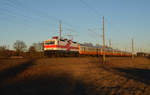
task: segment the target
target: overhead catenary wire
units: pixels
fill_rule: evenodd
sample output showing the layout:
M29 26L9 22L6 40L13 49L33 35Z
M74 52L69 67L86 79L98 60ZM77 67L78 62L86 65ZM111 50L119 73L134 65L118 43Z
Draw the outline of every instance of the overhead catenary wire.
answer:
M14 15L18 16L18 15L23 17L27 20L32 21L34 21L34 19L37 19L31 16L25 14L28 14L30 11L32 14L41 13L35 16L39 17L42 18L42 19L45 18L47 18L55 21L56 22L60 20L60 19L54 16L49 15L48 13L43 11L37 10L33 9L35 10L32 9L28 10L26 8L26 6L25 6L20 2L17 0L14 1L10 0L6 0L5 3L7 6L16 9L14 10L18 12ZM63 20L63 24L72 28L69 29L71 29L74 27L72 25L67 22ZM40 20L39 18L38 20Z
M84 7L85 6L95 14L99 17L99 12L88 4L87 2L83 0L79 0L83 5L84 3Z
M31 23L34 23L36 21L44 21L45 23L46 24L42 24L42 28L44 26L46 28L45 26L49 26L51 25L56 26L57 22L61 19L55 16L51 16L50 14L43 10L42 11L37 9L32 9L28 10L27 6L23 4L19 1L18 0L14 1L10 0L7 0L4 2L5 6L6 7L4 7L6 11L0 10L1 13L1 11L14 19L10 20L12 19L7 19L7 21L11 22L12 24L15 19L13 18L17 18L18 20L18 17L23 19L19 19L23 21L25 23L21 23L21 25L23 25L27 27L29 27L25 29L30 30L35 28L31 28L35 25ZM74 27L74 26L63 20L63 29L65 32L69 31L74 32L72 31L76 31ZM50 21L45 19L49 19L52 20L56 22L56 24L48 22ZM15 9L12 11L7 9ZM31 16L30 14L31 12ZM8 7L10 8L7 8ZM35 16L37 17L34 17ZM46 23L47 22L49 23Z
M86 0L79 0L84 6L88 8L88 10L92 11L98 18L101 17L102 17L102 16L99 11L98 11L88 3L87 2ZM112 25L108 19L106 18L108 17L105 17L105 21L107 24L107 21L109 25ZM100 30L99 32L100 28L98 25L98 33L100 33ZM102 37L101 35L99 38ZM107 31L107 29L104 30ZM102 11L101 10L101 12L102 12ZM109 38L110 38L110 37L109 36Z
M27 22L25 23L19 23L29 27L31 27L31 22L33 19L33 18L29 16L24 14L21 10L18 9L20 8L18 8L13 4L10 2L7 1L9 0L5 0L3 3L3 6L0 7L0 12L3 13L1 16L4 14L5 14L10 17L12 17L12 20L8 19L4 19L2 20L6 20L10 22L16 19L22 20L23 22ZM14 10L16 11L12 11L12 9Z

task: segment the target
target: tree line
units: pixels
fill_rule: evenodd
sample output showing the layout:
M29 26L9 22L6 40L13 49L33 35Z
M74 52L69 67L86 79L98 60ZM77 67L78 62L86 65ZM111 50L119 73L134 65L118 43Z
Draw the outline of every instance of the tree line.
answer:
M43 57L44 56L43 49L43 42L35 43L33 43L28 49L27 46L24 41L16 40L16 41L13 45L13 49L15 50L10 50L8 47L4 46L0 46L0 58L18 58L31 57L29 58L34 57Z

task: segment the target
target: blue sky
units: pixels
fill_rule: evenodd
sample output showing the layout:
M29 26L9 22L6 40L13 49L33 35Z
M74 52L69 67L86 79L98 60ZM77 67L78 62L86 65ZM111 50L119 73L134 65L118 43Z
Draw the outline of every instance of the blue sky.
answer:
M149 3L150 5L150 0L0 0L0 45L9 45L11 49L13 44L16 40L23 40L28 46L35 42L40 42L49 39L53 36L58 36L58 21L62 19L62 26L64 38L66 34L70 34L74 35L74 40L80 42L91 42L94 44L98 43L102 44L102 38L99 37L102 35L102 16L106 17L105 18L105 26L106 40L106 44L108 44L108 40L111 39L113 48L119 48L123 49L125 48L129 49L131 46L131 38L134 38L135 42L135 49L141 48L146 51L150 52L150 36L149 38L150 32L150 11L149 13L150 8Z

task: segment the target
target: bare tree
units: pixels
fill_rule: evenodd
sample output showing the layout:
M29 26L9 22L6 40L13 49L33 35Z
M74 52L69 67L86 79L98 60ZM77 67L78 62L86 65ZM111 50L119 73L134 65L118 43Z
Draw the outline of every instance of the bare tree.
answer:
M34 46L30 46L28 51L30 56L30 57L34 57L36 54L37 53Z
M20 52L24 52L25 51L27 46L26 45L23 41L17 40L14 44L13 46L17 53L17 55L20 55Z
M3 51L7 49L7 47L5 46L0 46L0 51Z
M28 51L31 53L35 53L36 51L35 47L34 46L30 46Z
M30 46L28 51L30 56L31 57L35 57L33 58L38 57L43 57L44 56L43 49L43 43L39 43L41 42L37 43L32 43L34 44Z
M84 42L84 45L91 47L94 45L91 43Z
M99 44L94 45L97 47L101 47L101 45Z
M6 46L0 46L0 58L3 57L7 56L6 55L6 49L7 51Z
M43 51L43 43L39 42L40 43L33 43L33 47L34 46L36 51L39 52Z

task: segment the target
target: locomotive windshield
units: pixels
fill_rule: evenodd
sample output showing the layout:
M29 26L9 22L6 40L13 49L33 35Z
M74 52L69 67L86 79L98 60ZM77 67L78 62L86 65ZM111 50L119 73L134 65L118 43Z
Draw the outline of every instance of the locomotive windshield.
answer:
M44 43L46 44L44 45L51 45L55 44L55 41L49 41Z

